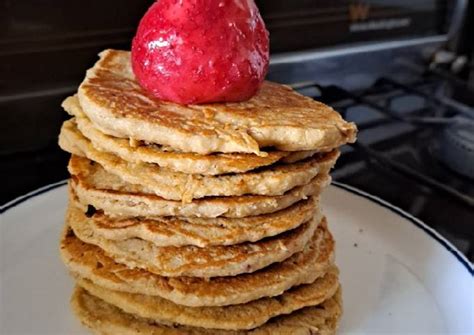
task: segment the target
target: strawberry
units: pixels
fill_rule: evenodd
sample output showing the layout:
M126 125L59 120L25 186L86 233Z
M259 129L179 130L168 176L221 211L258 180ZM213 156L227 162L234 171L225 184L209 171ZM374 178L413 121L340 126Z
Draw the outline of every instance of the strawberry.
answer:
M132 43L132 66L136 77L141 86L157 98L182 104L192 104L216 102L233 102L247 100L255 94L263 81L268 69L269 59L269 36L259 12L253 0L158 0L148 10L142 19Z

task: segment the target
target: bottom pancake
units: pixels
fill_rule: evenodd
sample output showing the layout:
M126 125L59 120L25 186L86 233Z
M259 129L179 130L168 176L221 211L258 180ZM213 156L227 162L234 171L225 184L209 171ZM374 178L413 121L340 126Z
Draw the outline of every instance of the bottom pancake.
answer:
M186 327L173 325L169 326L158 324L151 320L130 315L98 298L91 295L84 289L77 287L71 299L72 308L82 323L97 334L108 335L116 334L127 335L137 334L148 335L181 335L185 334L194 335L230 335L245 334L262 335L285 334L292 335L315 334L326 335L335 334L342 311L341 291L340 290L331 298L319 305L302 309L291 314L275 318L258 328L248 331L233 331Z
M318 305L333 296L339 287L338 274L338 269L334 266L323 277L319 278L313 283L295 287L276 297L266 297L243 304L218 307L189 307L175 304L168 300L158 297L139 294L133 294L105 289L81 278L77 278L77 284L93 295L108 303L113 305L128 313L152 320L157 323L169 325L177 324L195 327L229 330L252 329L262 325L272 318L278 316L291 313L302 308Z

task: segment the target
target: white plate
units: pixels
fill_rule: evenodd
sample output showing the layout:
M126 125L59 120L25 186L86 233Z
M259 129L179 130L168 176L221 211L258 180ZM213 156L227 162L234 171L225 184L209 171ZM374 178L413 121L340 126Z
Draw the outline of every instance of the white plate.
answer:
M323 208L337 242L337 261L340 267L345 309L340 333L388 333L407 334L460 333L473 334L473 265L447 241L438 234L418 220L379 199L347 186L337 184L326 191L323 198ZM4 206L0 226L0 334L88 334L74 318L69 308L69 299L73 285L58 257L58 238L62 224L67 199L64 181L35 191Z

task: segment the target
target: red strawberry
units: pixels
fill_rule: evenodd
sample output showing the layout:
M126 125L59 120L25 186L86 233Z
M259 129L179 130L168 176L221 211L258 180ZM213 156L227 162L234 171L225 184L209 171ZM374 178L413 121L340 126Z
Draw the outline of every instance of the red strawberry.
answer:
M158 98L182 104L247 100L255 94L262 82L267 72L269 60L269 37L263 21L253 0L159 0L151 6L142 19L132 43L132 62L133 70L141 86Z

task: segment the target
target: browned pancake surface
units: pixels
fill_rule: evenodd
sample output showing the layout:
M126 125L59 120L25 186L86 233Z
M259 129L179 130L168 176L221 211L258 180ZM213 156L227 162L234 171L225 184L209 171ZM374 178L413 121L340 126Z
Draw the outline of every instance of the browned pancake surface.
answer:
M334 261L334 241L324 221L318 228L312 240L303 251L294 255L281 263L277 263L253 273L227 277L215 277L210 279L187 277L163 277L138 268L130 268L123 264L118 263L108 256L99 247L85 243L78 239L70 228L65 229L61 242L61 257L66 266L76 275L86 278L99 285L113 290L159 296L179 304L189 306L218 306L243 303L263 297L277 295L294 286L313 282L317 278L323 275Z
M212 246L204 248L193 246L157 246L150 242L137 238L128 239L119 241L109 240L98 234L91 228L90 219L78 208L71 204L68 209L66 216L66 221L81 240L99 246L115 259L132 267L139 267L163 276L188 276L201 277L230 276L258 270L275 262L279 262L302 250L311 239L319 223L319 218L313 218L296 228L278 235L255 242L249 242L226 246Z
M232 218L239 218L275 212L288 207L300 200L313 195L319 195L324 188L330 183L331 179L327 173L319 174L307 184L290 190L281 196L269 196L251 195L228 197L210 197L202 199L195 199L189 203L178 201L168 200L155 195L146 185L137 185L125 182L118 177L106 171L97 163L74 155L70 160L68 168L72 176L70 184L75 194L83 206L91 205L111 215L122 216L169 216L202 217L212 218L221 216Z
M255 242L268 237L274 236L295 228L308 221L315 215L320 216L317 199L313 197L309 199L301 201L290 207L274 213L235 219L229 218L196 218L174 217L141 217L125 218L109 216L98 210L87 222L94 233L106 239L120 241L132 238L138 238L152 243L158 246L178 246L193 245L201 247L206 247L216 245L231 245L246 242Z
M135 80L130 62L130 53L125 51L106 50L100 54L100 60L88 72L78 91L78 96L84 112L101 131L119 137L131 138L169 146L178 150L207 154L214 152L240 152L260 154L260 148L272 146L284 151L311 150L325 151L355 140L356 126L352 123L347 123L332 108L296 93L289 87L275 83L265 82L257 94L248 101L237 103L224 103L185 106L158 100L147 94Z
M71 299L71 304L75 313L83 324L97 334L108 335L133 335L137 334L150 335L181 335L185 334L192 335L242 335L246 334L259 335L307 335L311 334L326 335L332 335L336 332L342 312L342 302L340 290L332 298L317 306L305 308L289 315L275 318L262 326L250 331L233 331L177 326L168 326L160 324L148 319L141 318L125 313L119 309L91 295L85 290L77 287Z
M144 162L157 164L162 167L179 172L190 174L217 175L228 173L241 173L249 171L259 167L270 165L278 161L286 162L290 163L307 158L315 154L317 151L301 151L289 152L273 150L267 151L267 155L261 156L253 154L237 153L219 153L208 155L204 155L175 151L168 147L152 144L148 144L143 141L139 141L111 136L101 132L93 124L84 114L76 96L71 96L66 99L62 105L67 112L76 117L67 123L76 123L79 130L83 135L89 139L98 150L109 152L119 156L123 159L130 162L137 163Z

